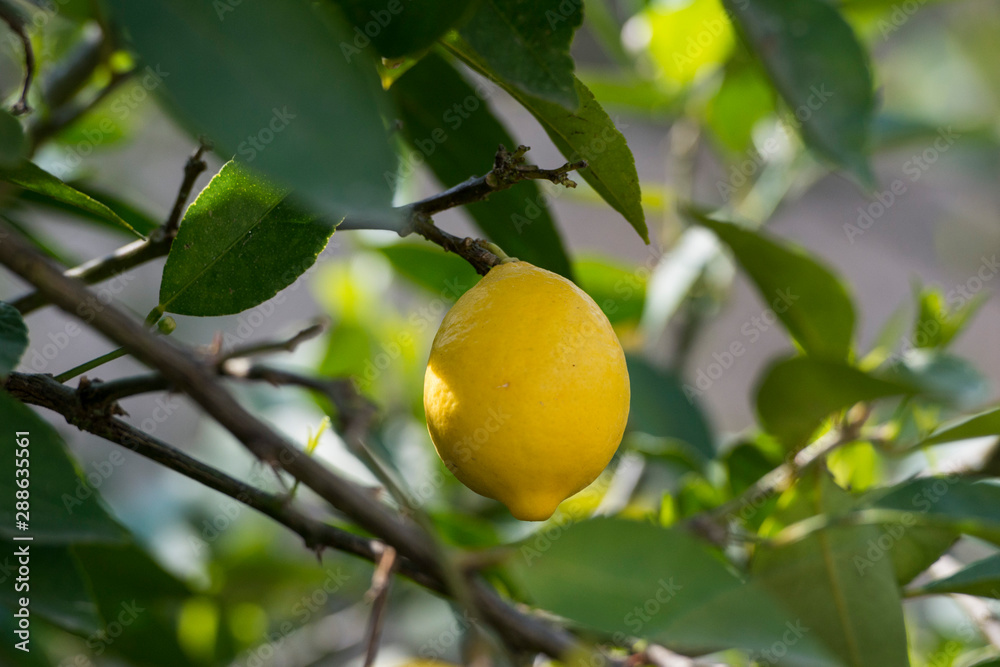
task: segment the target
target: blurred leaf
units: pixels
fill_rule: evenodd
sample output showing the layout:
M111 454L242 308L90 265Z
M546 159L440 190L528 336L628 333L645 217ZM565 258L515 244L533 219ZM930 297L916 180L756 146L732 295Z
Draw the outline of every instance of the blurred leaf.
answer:
M890 520L912 520L913 525L956 531L1000 544L1000 486L993 480L972 481L954 475L945 477L924 477L915 479L884 489L881 494L868 494L859 505L881 511L877 515L881 523Z
M947 529L913 526L901 532L898 524L878 527L882 534L875 544L891 540L892 547L889 552L898 585L904 586L925 571L952 547L959 538L959 532Z
M987 400L990 395L990 384L986 377L968 361L957 357L927 349L915 349L908 352L888 369L887 375L898 381L920 388L922 395L930 400L964 409L976 406Z
M828 269L804 251L761 233L729 223L713 220L689 209L688 215L714 232L731 250L739 263L753 281L761 296L797 343L811 356L843 359L850 353L855 319L853 304L842 282Z
M776 457L769 452L764 451L756 443L744 442L732 448L723 455L722 462L728 473L731 492L734 497L741 494L781 463L781 457Z
M419 156L425 158L439 181L446 187L457 185L472 176L486 173L492 166L492 158L501 144L512 150L517 144L488 108L487 100L498 91L493 84L479 84L474 90L455 69L439 55L430 54L400 78L391 88L401 112L404 131ZM524 182L510 189L491 194L488 201L471 204L466 208L478 227L510 255L568 277L572 275L569 261L541 190L535 182Z
M732 47L733 39L731 26L719 0L692 0L684 3L652 3L639 14L650 34L648 48L650 56L661 74L676 87L685 86L702 78L725 60Z
M767 651L789 628L787 614L756 586L744 584L715 556L684 530L665 529L649 524L601 518L570 525L553 539L530 539L521 545L508 567L538 605L582 625L613 633L617 642L638 634L682 652L702 653L733 647ZM810 633L788 646L788 655L802 665L833 664L820 655Z
M29 343L28 330L18 310L5 302L0 302L0 378L4 378L16 368Z
M787 124L798 127L806 143L824 157L853 173L866 189L874 186L874 176L868 162L869 132L874 110L873 84L867 53L837 9L825 0L800 0L796 2L781 0L723 0L729 14L766 70L773 84L790 109Z
M0 422L9 430L11 439L8 452L11 473L0 477L0 495L11 500L0 506L0 535L8 539L16 535L32 535L32 545L61 545L80 542L120 542L126 538L126 532L106 513L97 491L80 476L73 462L66 453L63 442L55 430L29 408L5 392L0 391ZM18 487L15 480L23 478L12 471L26 469L20 466L14 467L13 462L19 458L25 458L30 461L28 465L30 484L30 514L27 532L15 530L15 522L24 518L16 516L14 500ZM16 457L14 443L14 432L29 432L28 457ZM113 470L112 463L105 462Z
M20 122L6 110L0 109L0 167L11 168L16 167L24 157L27 147L24 134Z
M86 635L95 632L104 625L91 595L89 586L69 548L65 546L45 546L27 542L14 542L8 551L4 565L9 567L9 574L0 590L0 604L9 614L20 608L18 599L24 597L30 599L30 614L39 616L72 633ZM18 551L21 547L28 550L31 573L29 587L19 591L15 589L15 578L19 560Z
M575 31L583 23L583 1L546 0L481 0L472 16L459 31L466 42L478 55L491 73L515 86L522 92L559 105L570 111L576 111L580 102L574 83L574 61L569 52Z
M927 582L911 590L911 595L944 594L956 593L1000 599L1000 554L996 554L969 565L948 577Z
M182 650L177 639L177 623L180 605L192 593L186 585L167 572L142 549L133 544L119 546L101 545L75 545L73 550L82 568L88 576L101 614L108 623L107 631L88 637L88 648L96 657L108 653L125 658L132 665L151 666L191 664L190 658ZM217 656L224 662L227 656Z
M766 370L756 390L756 406L762 427L777 438L791 451L800 448L828 416L834 412L850 407L856 403L891 396L914 393L914 387L892 381L882 380L844 363L803 357L794 357L777 361Z
M852 443L839 447L827 456L827 463L829 470L837 485L853 492L865 491L881 480L883 476L883 468L881 458L871 443L862 441Z
M730 65L718 90L708 103L706 110L706 118L708 126L718 141L726 148L735 153L744 153L752 150L752 132L756 124L774 111L774 95L766 81L751 67Z
M646 292L645 274L620 263L608 257L593 255L576 258L573 264L573 269L580 287L592 297L613 325L629 322L638 322L642 315Z
M411 2L403 0L333 0L341 9L353 29L348 40L340 44L341 51L348 60L372 43L382 57L398 58L430 47L441 36L460 22L474 3L472 0L451 0L447 2Z
M819 530L802 540L777 548L761 545L756 551L751 571L754 580L790 608L800 624L815 633L846 665L879 667L908 665L907 644L900 596L890 559L864 560L872 542L878 539L879 531L875 526L852 527ZM849 510L853 503L853 497L834 483L829 474L815 467L781 498L776 515L778 522L788 525L817 514L833 515Z
M962 304L953 310L949 310L944 291L933 287L924 287L917 295L919 310L912 336L916 348L945 348L963 330L987 299L987 294L981 293L968 300L963 300Z
M161 307L168 312L187 315L212 316L238 313L264 302L292 283L314 263L333 233L334 225L307 213L289 200L288 191L266 182L232 160L222 168L187 210L164 267L159 299Z
M478 282L479 276L469 263L459 256L445 251L438 246L427 243L404 242L375 248L378 252L385 256L396 271L412 282L433 294L452 303Z
M131 230L124 230L120 224L109 222L106 216L93 211L79 208L72 204L50 198L28 190L18 192L17 199L24 202L45 207L52 210L61 211L101 224L109 229L119 232L132 230L147 236L160 226L160 222L152 218L149 214L103 190L84 183L74 183L73 187L82 193L105 204L131 227Z
M0 643L0 664L7 665L13 665L17 667L54 667L54 664L43 651L36 650L25 652L15 647L15 643L22 641L14 633L17 628L17 619L12 617L12 613L4 613L0 618L0 632L6 637L12 638L12 641ZM4 0L0 0L1 5ZM14 610L8 607L12 612Z
M704 415L692 397L687 396L679 378L672 373L655 368L642 358L628 354L626 358L631 388L631 403L628 421L630 429L644 432L654 436L674 439L685 443L693 454L703 461L712 460L716 454L713 439Z
M633 156L622 134L583 83L576 79L576 89L581 102L579 110L571 113L561 106L525 94L507 82L499 80L500 85L534 116L566 159L572 161L586 159L589 167L578 172L610 206L623 215L644 241L649 242L648 232L642 207L639 180ZM489 78L489 69L468 46L457 40L451 40L446 45L472 68Z
M429 515L438 534L449 545L473 549L478 549L497 546L500 542L496 529L491 522L480 518L463 514L438 512Z
M639 76L618 70L592 69L582 69L577 73L580 79L592 93L600 105L607 109L620 110L633 115L639 113L653 121L660 122L668 115L678 101L679 97L666 91L658 83Z
M71 187L29 161L24 159L16 168L0 168L0 180L8 182L18 187L31 191L48 198L56 200L109 221L139 236L142 236L117 214L105 205Z
M338 45L353 38L329 7L315 7L302 0L271 4L204 3L198 0L111 1L116 18L129 32L134 47L148 67L140 78L148 89L167 88L166 98L194 132L208 135L222 156L236 155L284 185L293 187L310 205L332 220L352 211L394 222L398 216L390 208L392 190L384 185L384 175L393 171L397 162L388 142L381 115L383 95L369 57L347 60Z
M942 425L927 437L920 442L920 446L926 446L975 438L1000 436L1000 408L995 408L976 415Z

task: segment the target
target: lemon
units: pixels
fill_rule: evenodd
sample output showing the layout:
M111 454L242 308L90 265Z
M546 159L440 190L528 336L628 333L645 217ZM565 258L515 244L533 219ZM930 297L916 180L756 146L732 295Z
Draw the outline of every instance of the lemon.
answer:
M623 350L607 318L592 299L569 280L525 262L512 260L493 267L478 284L463 295L446 315L433 342L424 383L424 403L429 433L441 459L459 480L475 492L504 503L517 519L536 521L548 519L563 500L587 486L602 472L620 444L629 411L630 387Z

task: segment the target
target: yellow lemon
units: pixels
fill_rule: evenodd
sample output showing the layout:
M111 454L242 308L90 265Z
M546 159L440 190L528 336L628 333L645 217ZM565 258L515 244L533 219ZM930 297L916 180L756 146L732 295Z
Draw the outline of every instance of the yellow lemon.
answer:
M538 521L550 518L561 501L589 485L607 465L621 441L629 413L630 385L623 351L610 323L594 301L568 279L516 259L493 267L482 280L459 299L445 317L433 343L424 383L424 401L429 433L442 460L461 482L477 493L503 502L517 519Z

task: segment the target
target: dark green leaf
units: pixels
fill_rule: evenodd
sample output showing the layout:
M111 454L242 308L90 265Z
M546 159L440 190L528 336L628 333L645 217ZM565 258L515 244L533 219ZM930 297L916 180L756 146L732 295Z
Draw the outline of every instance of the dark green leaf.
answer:
M899 381L920 388L921 394L930 400L963 409L967 409L979 405L990 397L991 389L989 381L978 369L963 359L933 350L923 349L914 349L905 354L888 369L887 375Z
M623 136L583 83L576 79L576 90L581 102L577 112L570 112L556 104L525 94L501 78L498 82L523 106L536 117L560 152L570 161L585 159L590 166L579 173L603 199L624 217L645 242L649 242L648 232L642 207L640 185L633 155ZM474 69L489 78L489 69L467 45L454 39L447 44L451 50Z
M413 161L419 156L425 159L440 182L448 188L489 170L492 165L492 157L500 144L513 149L515 141L490 111L487 100L498 91L492 84L482 84L474 90L447 61L435 54L430 54L400 78L391 88L402 116L404 131L415 151ZM533 182L525 182L510 189L491 194L488 201L475 203L466 208L478 227L510 255L569 277L571 273L570 263L539 186Z
M13 116L5 110L0 109L0 167L16 167L24 157L27 147L23 131L20 122Z
M738 262L755 284L761 296L772 312L785 326L792 338L811 356L845 359L851 350L855 315L853 305L845 287L831 271L802 250L761 233L729 223L712 220L689 209L688 214L698 222L712 230L732 251Z
M144 551L134 544L118 546L98 545L78 545L72 548L80 565L90 580L98 608L108 625L107 629L88 638L89 648L97 654L109 653L124 658L127 664L147 666L192 664L191 658L179 645L177 628L180 604L192 594L187 586L165 570ZM220 656L220 661L226 663L225 656Z
M469 20L460 30L460 34L493 73L515 86L524 93L562 106L570 111L576 111L580 102L574 83L574 62L569 52L575 31L583 23L583 0L482 0Z
M993 480L972 481L954 475L945 477L927 477L914 479L886 489L881 495L870 494L859 506L877 510L875 517L879 519L907 521L913 525L950 530L976 536L1000 545L1000 486Z
M198 0L111 1L117 19L128 29L134 46L148 67L139 77L146 87L162 93L193 131L211 137L222 156L234 155L285 185L293 186L313 208L333 220L351 211L396 220L390 208L392 192L385 184L385 175L394 171L396 161L386 136L380 111L386 97L378 85L370 56L346 59L339 45L352 37L329 8L311 6L303 0L255 4L209 3Z
M0 505L0 535L8 539L16 535L29 535L33 537L33 545L58 545L80 542L121 542L127 535L104 509L97 490L80 476L65 450L61 439L54 429L31 410L5 392L0 391L0 423L10 431L11 445L4 450L9 473L0 477L0 495L11 500ZM15 480L26 477L30 480L30 505L27 531L16 530L16 522L25 519L17 516L13 499L19 487ZM28 432L27 466L18 466L16 460L26 458L15 454L26 448L14 445L14 433ZM116 468L109 460L101 470L92 472L99 486ZM29 470L26 476L15 475L14 470Z
M631 389L631 403L629 415L629 428L660 437L674 439L686 444L690 452L703 461L710 460L716 455L713 439L705 417L693 395L689 398L678 377L671 373L655 368L642 358L629 355L627 360Z
M897 582L902 587L925 571L952 547L960 536L958 532L950 529L913 526L901 532L899 523L879 527L883 537L878 538L885 544L888 539L892 545L889 552Z
M149 214L103 190L86 184L74 183L73 187L82 193L105 204L122 219L126 221L132 229L143 235L147 235L160 226L160 222L152 218ZM85 209L81 209L68 203L50 198L28 190L22 190L16 198L21 201L78 216L104 225L116 231L124 231L119 224L109 223L106 217Z
M825 643L845 665L879 667L908 665L906 634L900 596L890 559L882 557L868 561L869 548L878 541L879 531L875 526L853 526L822 530L794 543L776 548L763 545L757 549L751 571L754 580L792 610L799 621ZM850 494L838 487L827 471L815 468L781 499L776 517L779 523L787 525L817 514L833 515L849 510L854 502Z
M5 571L9 572L0 588L0 604L8 614L20 608L19 598L24 597L30 599L30 614L37 615L70 632L85 635L97 631L103 624L91 594L89 586L68 546L45 546L28 542L15 542L4 556ZM27 549L30 572L29 588L21 592L15 591L15 576L19 561L18 551L23 548Z
M64 203L109 221L139 236L139 233L117 214L105 205L71 187L28 160L24 160L15 168L0 168L0 180L8 182L16 186Z
M867 54L848 24L832 4L823 0L799 0L793 3L782 0L724 0L724 6L755 54L762 62L773 84L790 109L786 124L797 127L808 145L835 164L852 172L867 189L874 185L874 177L867 159L870 126L874 110L873 82Z
M446 2L412 2L408 0L333 0L340 6L352 28L349 38L340 44L340 48L345 57L352 57L372 44L381 56L389 58L398 58L430 47L436 40L462 20L472 4L472 0L450 0Z
M860 402L915 392L914 388L905 384L880 379L844 363L807 357L794 357L776 362L765 371L756 391L756 403L761 425L791 450L799 448L830 414Z
M996 408L956 422L943 425L932 433L919 444L923 445L932 445L974 438L1000 436L1000 408Z
M0 301L0 378L6 377L18 364L29 343L28 330L19 312L13 306Z
M943 594L956 593L1000 599L1000 553L978 561L962 569L948 577L928 582L910 591L915 594Z
M228 162L210 182L187 211L167 259L160 290L160 305L165 311L186 315L211 316L237 313L262 303L292 283L313 264L333 233L334 226L305 212L289 200L288 191L270 184L234 162Z
M405 242L376 248L378 252L385 256L396 271L414 283L424 288L433 294L449 302L453 302L478 282L479 276L469 263L457 255L445 251L437 246L427 243L413 243Z
M581 288L593 298L612 324L637 323L642 315L646 294L646 275L609 257L592 255L575 259L573 266L574 273Z
M789 629L786 623L793 620L756 586L743 584L721 561L684 530L663 529L653 525L613 519L594 519L566 527L553 538L542 532L520 544L509 568L536 604L585 626L612 633L618 642L636 635L650 638L678 651L703 653L731 646L766 651ZM811 634L800 635L786 649L797 658L796 664L830 664L819 655Z

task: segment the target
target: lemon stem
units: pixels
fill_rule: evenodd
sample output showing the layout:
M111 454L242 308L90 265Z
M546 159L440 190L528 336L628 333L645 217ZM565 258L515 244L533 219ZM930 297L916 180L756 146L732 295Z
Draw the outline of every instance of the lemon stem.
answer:
M489 241L481 240L479 243L482 247L489 251L499 258L500 263L507 263L519 261L516 257L510 257L497 245Z

